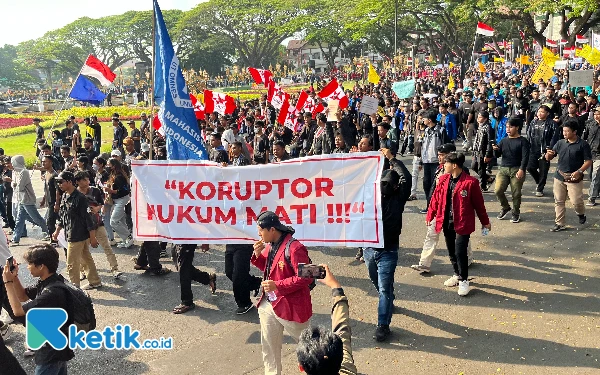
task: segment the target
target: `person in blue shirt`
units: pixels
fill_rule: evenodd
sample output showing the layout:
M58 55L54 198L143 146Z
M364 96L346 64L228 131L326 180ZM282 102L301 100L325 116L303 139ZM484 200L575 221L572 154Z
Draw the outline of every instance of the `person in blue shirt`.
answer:
M437 122L446 129L446 131L450 140L455 141L457 137L457 125L456 116L448 111L449 104L445 103L441 103L439 107L439 113L437 116Z
M496 103L496 107L500 107L503 108L504 106L505 101L504 98L499 92L500 91L498 87L497 87L493 89L493 94L488 97L489 102L490 101L494 100Z
M496 136L496 144L499 144L501 140L507 136L506 125L508 118L504 114L504 110L499 107L495 107L492 113L492 118L490 122L491 127L495 130Z

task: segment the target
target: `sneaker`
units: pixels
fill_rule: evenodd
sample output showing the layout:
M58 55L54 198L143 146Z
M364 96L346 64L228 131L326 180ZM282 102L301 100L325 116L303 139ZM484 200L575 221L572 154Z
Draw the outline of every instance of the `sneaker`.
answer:
M24 354L23 352L24 357L31 357L35 355L35 351L29 348L27 348L24 352Z
M160 254L159 255L160 258L168 258L169 256L169 255L166 250L161 250Z
M426 209L422 209L418 212L421 214L427 214L428 210L429 209L424 208Z
M465 281L459 281L458 290L458 295L461 296L465 296L469 294L470 290L469 281L467 280L463 280Z
M583 225L584 224L585 224L587 219L586 216L587 215L578 215L579 220L579 224Z
M411 195L410 197L409 195L408 201L413 201L418 199L416 195Z
M508 213L512 210L509 208L507 209L502 209L497 216L497 219L502 220L507 217Z
M590 199L586 204L586 206L592 207L596 206L596 204L595 200Z
M430 267L429 267L419 264L415 265L411 265L411 267L412 269L417 271L421 273L429 273L430 271Z
M120 279L123 274L124 273L118 270L114 270L111 272L114 279Z
M49 234L45 233L44 234L44 238L43 236L42 241L51 241L51 238Z
M376 329L375 333L373 337L377 342L382 342L386 340L389 336L391 332L388 325L378 325Z
M102 285L101 283L97 284L93 284L89 283L80 288L83 290L88 290L97 289L102 287Z
M355 259L358 260L363 257L363 249L361 248L359 248L355 256Z
M87 277L85 273L83 272L81 272L80 275L80 281L82 281L86 279L87 279Z
M118 248L129 248L133 245L133 241L130 241L129 239L117 245Z
M520 221L520 214L517 214L513 213L512 215L511 222L514 223L519 223Z
M550 230L553 232L557 232L561 231L566 230L566 226L564 225L555 224L555 226Z
M448 279L444 282L444 285L448 287L454 287L458 285L459 283L459 277L456 275L454 275Z
M544 193L539 191L536 191L535 194L536 197L543 197L544 195Z
M9 338L12 333L13 330L11 326L7 324L2 324L2 326L0 328L0 334L3 340L5 341Z
M112 239L111 241L110 239L110 245L112 246L116 246L118 244L116 240Z
M242 307L237 308L235 313L237 314L235 315L241 315L245 314L251 310L254 306L253 304L249 304L248 306Z
M163 276L168 274L172 272L171 270L165 267L163 267L159 270L155 270L157 271L152 270L148 270L149 273L153 276Z

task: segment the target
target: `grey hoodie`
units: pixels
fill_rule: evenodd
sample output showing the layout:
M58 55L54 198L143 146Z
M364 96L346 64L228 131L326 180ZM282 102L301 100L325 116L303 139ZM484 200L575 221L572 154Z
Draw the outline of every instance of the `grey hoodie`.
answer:
M36 197L33 188L29 172L25 167L25 158L21 155L12 156L11 163L14 169L12 187L13 185L13 202L17 202L24 205L36 205Z

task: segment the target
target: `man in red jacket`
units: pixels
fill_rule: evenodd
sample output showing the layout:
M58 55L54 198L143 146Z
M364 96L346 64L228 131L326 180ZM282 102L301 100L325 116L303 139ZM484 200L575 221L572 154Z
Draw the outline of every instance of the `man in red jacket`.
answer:
M485 208L483 196L477 179L462 172L465 159L464 153L451 152L446 157L444 166L446 174L440 177L432 197L426 220L426 225L435 225L436 234L443 230L450 259L454 269L454 275L444 282L445 286L451 287L458 286L458 295L465 296L470 292L468 277L468 261L467 250L470 236L475 230L475 212L483 227L487 229L484 234L492 228Z
M295 232L293 228L283 225L277 215L270 211L265 211L257 217L258 231L261 240L255 243L251 262L263 272L262 292L257 304L261 326L261 340L265 375L280 375L282 371L281 354L283 335L284 330L297 341L301 333L309 324L309 320L312 315L312 306L309 286L313 279L308 278L301 278L297 276L298 263L310 263L306 247L292 237Z

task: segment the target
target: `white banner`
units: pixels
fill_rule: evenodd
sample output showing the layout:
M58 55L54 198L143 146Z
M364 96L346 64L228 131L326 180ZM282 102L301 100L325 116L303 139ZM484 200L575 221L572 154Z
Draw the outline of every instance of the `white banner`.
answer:
M132 161L132 215L134 223L134 240L167 240L174 243L195 243L199 244L224 243L253 243L258 240L256 217L264 210L274 211L281 219L282 223L295 229L294 237L309 246L383 247L383 229L381 219L380 179L384 157L378 152L323 155L294 159L275 164L234 167L225 167L209 161Z

